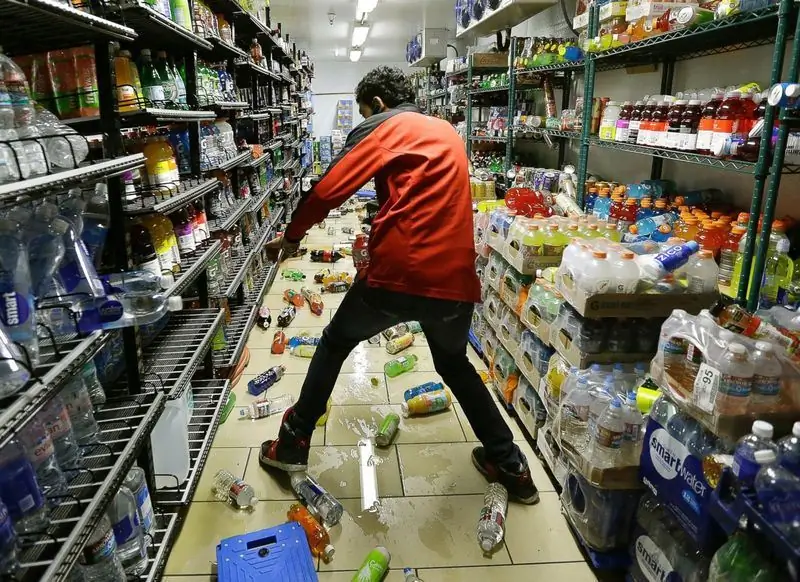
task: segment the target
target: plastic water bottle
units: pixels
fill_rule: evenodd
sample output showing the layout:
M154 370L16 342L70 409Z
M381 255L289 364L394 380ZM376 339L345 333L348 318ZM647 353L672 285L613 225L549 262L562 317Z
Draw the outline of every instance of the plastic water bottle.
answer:
M589 391L588 379L585 376L577 379L575 387L565 396L564 405L564 410L566 417L562 420L564 431L564 438L579 450L583 449L588 441L587 431L588 427L589 409L593 399Z
M752 354L754 369L751 396L751 404L754 410L761 412L774 410L778 405L779 395L781 387L782 365L775 355L772 344L764 341L758 341L755 345L755 350Z
M622 452L622 445L625 432L625 415L620 398L616 395L598 418L594 434L591 457L593 465L600 468L608 468L619 466Z
M117 547L116 553L127 575L133 577L143 573L147 567L147 551L143 529L134 495L124 484L118 491L106 512L112 526Z
M85 160L89 152L89 148L86 140L70 127L61 123L53 113L41 107L37 107L35 127L39 134L46 137L42 142L46 148L47 159L52 166L64 169L70 169L75 168Z
M95 188L94 194L87 200L86 209L83 217L84 227L81 237L87 249L89 256L95 266L99 268L102 257L103 251L110 223L110 213L106 183L98 183Z
M55 456L55 449L51 438L43 422L37 416L28 422L19 434L20 441L28 459L34 468L39 488L51 505L58 505L61 501L58 497L63 497L68 492L68 484Z
M668 432L677 440L686 446L690 453L697 458L702 459L708 454L715 452L716 440L713 435L704 430L703 428L694 418L683 412L676 412L669 419L666 425Z
M189 434L187 423L187 412L184 402L180 399L167 401L165 409L151 433L151 443L153 450L153 462L156 475L156 488L177 487L185 481L189 473L190 465ZM159 446L164 443L170 443L169 447Z
M242 508L251 508L259 501L253 488L243 480L226 470L219 470L214 477L213 489L215 496L218 500L233 503L235 507Z
M711 293L717 290L717 281L719 273L719 268L714 258L713 252L709 250L700 250L697 254L693 256L688 260L684 270L686 276L688 293Z
M643 276L652 281L657 281L661 279L669 273L674 271L687 263L690 257L699 250L699 244L695 241L689 241L683 244L673 246L643 261L640 265L640 269Z
M609 378L602 387L590 387L589 393L591 398L589 409L589 413L587 429L589 440L594 439L596 433L597 425L600 416L613 398L613 384Z
M125 479L123 484L133 493L141 521L143 529L146 534L151 532L155 524L153 507L151 498L145 477L144 470L137 466L133 466L129 471Z
M81 571L84 582L127 582L125 572L117 553L117 547L114 533L109 517L105 514L95 528L83 549Z
M93 360L89 360L83 365L81 373L81 377L88 391L92 405L96 408L102 406L106 401L106 395L97 375L97 369Z
M403 568L403 574L405 577L404 582L423 582L414 572L411 568Z
M758 450L769 450L777 454L777 445L772 441L773 433L773 426L767 422L758 420L753 423L751 433L743 437L737 442L732 467L733 473L741 484L747 487L752 487L759 468L755 455Z
M39 355L34 305L34 297L31 285L27 247L20 236L21 226L15 221L7 219L0 219L0 319L12 340L24 347L33 365L38 365Z
M477 525L477 538L479 545L484 552L488 553L503 540L505 532L504 527L507 513L508 495L506 488L498 483L490 483L484 497L484 502Z
M792 433L779 440L777 444L778 454L778 460L781 465L796 475L800 475L800 422L795 422L792 429Z
M40 298L47 297L46 291L50 286L57 268L64 256L65 251L64 242L64 236L69 226L68 222L55 215L57 208L51 204L44 204L24 224L27 245L30 264L31 283L35 295Z
M643 432L644 418L638 409L636 402L636 392L629 392L625 401L623 418L624 424L624 428L621 457L624 465L638 466L643 442Z
M724 414L745 414L749 409L755 367L753 363L749 358L745 346L737 342L729 342L718 361L712 362L719 371L721 376L714 406L717 412Z
M755 489L760 503L768 520L790 538L797 538L800 533L800 478L782 466L777 463L776 451L769 449L755 451L755 460L760 467L754 482Z
M628 250L620 253L619 258L611 263L611 275L612 283L610 291L616 293L635 293L639 282L639 269L634 259L636 255Z
M583 273L578 282L578 287L588 294L600 294L610 292L612 285L612 276L610 272L606 251L592 251L592 258L584 268Z
M324 525L329 528L339 523L342 517L344 510L341 504L312 477L304 473L299 473L295 472L291 474L291 483L294 490L306 504L311 509L320 517Z
M79 446L83 447L99 443L98 436L99 428L93 413L90 395L80 376L75 376L68 380L60 393L68 412L74 436Z
M0 498L0 575L11 575L15 573L19 566L17 558L17 536L8 509Z
M0 497L6 505L18 534L24 534L45 530L49 523L49 516L47 506L37 481L35 471L18 441L14 440L4 446L0 452Z
M30 373L27 367L23 366L23 363L27 364L17 345L13 343L1 321L0 323L0 399L8 397L16 393L23 388L30 378Z
M180 311L183 307L182 297L172 296L167 296L162 293L162 278L146 271L131 271L103 276L101 280L108 298L102 309L103 316L102 323L103 329L111 329L136 325L146 325L158 321L169 311Z
M255 420L268 417L283 412L295 403L295 399L293 395L289 394L283 394L273 397L252 403L246 408L240 409L240 419L248 419Z
M68 411L60 396L56 396L43 408L40 414L41 420L45 426L54 446L56 458L63 472L82 468L82 452L74 435Z

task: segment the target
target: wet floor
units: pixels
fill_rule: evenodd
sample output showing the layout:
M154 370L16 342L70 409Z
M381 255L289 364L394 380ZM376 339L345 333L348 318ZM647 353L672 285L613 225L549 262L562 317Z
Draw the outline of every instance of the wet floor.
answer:
M326 426L314 431L308 470L345 506L345 517L329 532L336 551L331 564L318 563L319 579L324 582L348 582L370 549L382 544L393 554L387 582L403 581L402 568L411 567L424 582L514 582L543 579L588 582L595 580L568 530L553 486L515 421L502 413L528 460L542 500L535 506L510 505L505 540L490 557L483 554L476 541L475 526L487 483L471 464L470 452L478 443L459 405L439 414L402 420L397 438L388 449L376 449L378 490L382 505L377 513L362 512L357 443L361 437L374 435L381 418L389 412L399 413L405 389L430 381L440 381L422 335L404 354L415 353L419 359L415 371L390 379L383 374L384 363L393 358L383 347L362 343L347 360L334 390L332 409ZM227 422L220 426L188 515L168 561L165 578L170 582L210 581L216 546L221 538L262 529L286 521L286 512L295 497L287 482L263 471L258 465L258 447L263 440L277 436L280 415L256 421L238 421L239 411L234 409ZM246 390L247 381L273 365L284 364L288 371L270 393L299 395L310 360L288 355L271 355L270 348L274 330L254 329L249 340L250 362L236 388L237 404L244 407L255 400ZM242 512L214 499L210 489L214 473L222 467L250 482L261 501L252 512ZM321 249L348 240L341 227L359 228L354 212L327 222L325 230L314 227L303 243L310 249ZM319 335L344 296L324 294L325 310L319 318L304 307L286 332L289 337L304 331ZM282 296L286 288L300 289L301 284L277 279L263 303L272 308L273 320L284 304ZM283 264L304 271L309 282L321 266L302 257ZM349 257L332 266L333 271L355 272ZM469 356L478 369L486 367L473 352Z

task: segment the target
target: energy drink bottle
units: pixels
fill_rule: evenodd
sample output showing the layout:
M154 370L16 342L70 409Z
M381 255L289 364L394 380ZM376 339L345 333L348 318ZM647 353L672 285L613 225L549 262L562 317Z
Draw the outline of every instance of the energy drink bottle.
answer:
M280 366L275 366L264 372L248 382L248 393L255 396L259 395L271 387L281 379L286 370L285 366L279 365Z

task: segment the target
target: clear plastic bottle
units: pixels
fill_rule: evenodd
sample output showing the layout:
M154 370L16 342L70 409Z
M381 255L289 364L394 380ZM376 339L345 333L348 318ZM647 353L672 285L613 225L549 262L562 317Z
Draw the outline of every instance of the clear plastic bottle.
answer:
M689 293L714 293L717 289L719 269L714 259L713 252L709 250L700 250L696 255L692 256L686 265L684 271L687 281L687 288Z
M591 260L584 270L583 275L580 279L580 288L588 294L596 294L608 292L611 287L611 275L609 271L609 263L607 259L607 255L605 251L593 251Z
M145 477L144 470L137 466L133 466L129 471L123 483L133 494L136 501L137 507L144 531L146 534L151 532L155 524L153 505Z
M291 483L294 490L306 504L315 514L321 518L323 525L329 528L340 522L344 511L342 505L313 478L305 473L295 472L291 474Z
M42 493L51 505L58 505L62 500L58 498L67 494L68 486L66 479L57 462L54 445L45 425L38 416L27 423L19 434L19 439L28 458L36 473L37 482Z
M741 484L747 487L752 487L759 469L755 456L756 451L769 450L777 453L777 445L772 441L773 433L773 426L767 422L758 420L753 422L751 433L741 438L736 445L732 467L733 473Z
M792 280L794 265L789 256L790 244L786 238L778 239L774 247L770 245L769 254L765 263L760 296L764 306L770 306L785 303L787 292Z
M491 483L488 487L484 497L484 502L476 528L478 542L483 552L488 553L504 539L508 499L507 489L499 483Z
M82 468L82 452L75 438L67 409L60 396L56 396L41 410L40 417L52 440L54 446L56 458L62 471L68 471Z
M240 419L249 419L254 420L268 417L282 412L293 405L296 402L292 394L282 394L252 403L246 408L240 409Z
M563 438L570 443L578 450L583 450L589 438L587 434L588 428L589 408L592 401L587 377L579 377L574 387L565 395L563 404L562 421Z
M622 465L629 465L634 466L639 465L639 461L643 443L645 418L638 409L635 392L629 392L624 405L624 429L621 455L622 459Z
M13 574L19 569L19 563L17 557L17 548L18 542L15 530L8 509L0 498L0 576L8 575L13 578Z
M769 449L755 451L754 457L760 468L754 480L754 485L758 499L768 521L790 539L796 539L800 533L800 526L798 520L797 500L800 496L800 478L778 463L776 451Z
M639 269L635 261L635 256L633 252L627 251L623 251L617 260L613 261L610 266L612 283L609 290L616 293L635 293L639 282Z
M598 136L600 140L614 141L615 138L616 124L620 114L621 108L618 102L614 101L608 101L604 109L600 123Z
M718 361L713 363L720 373L720 380L714 409L720 414L745 414L749 408L754 372L754 364L748 357L746 348L738 342L730 342Z
M136 501L132 492L123 485L118 491L108 508L107 515L112 525L117 548L115 552L127 575L133 577L141 574L147 569L147 547L145 541L144 531L141 523Z
M18 440L12 440L0 450L0 497L6 505L18 534L25 534L44 530L48 526L50 519L46 503L37 481L35 471Z
M23 388L30 378L30 373L26 366L22 365L26 360L16 344L12 341L1 321L0 324L0 398L5 398L13 395Z
M622 447L625 431L625 412L619 397L614 396L603 412L598 418L593 440L591 456L592 465L599 468L609 468L619 466L621 462Z
M774 411L778 405L781 386L782 365L775 355L772 343L759 341L755 345L755 350L752 354L752 359L754 366L754 372L751 396L751 405L754 412L758 413Z
M739 255L738 248L740 241L747 231L746 227L734 226L731 230L721 248L720 254L719 271L718 279L719 285L727 286L731 285L732 279L737 257Z
M83 582L126 582L126 577L124 569L117 554L117 547L114 533L109 517L104 514L86 543L83 550L80 570L83 577Z
M314 517L308 510L298 503L292 505L287 513L287 519L299 523L304 529L312 554L316 557L321 557L325 563L329 563L333 557L335 550L331 544L329 535L327 531Z
M74 376L65 383L60 393L68 412L74 435L79 446L83 447L98 443L99 428L93 413L90 395L80 376Z
M778 452L778 460L781 465L795 474L800 476L800 421L793 424L792 433L779 440L777 444Z
M590 441L593 441L595 437L599 418L612 399L613 385L613 378L608 375L602 386L595 385L590 387L589 393L591 398L587 428Z
M28 249L21 237L21 225L14 220L0 218L0 310L3 314L2 321L10 338L23 347L34 366L39 364L39 349L36 328L35 306L29 267Z

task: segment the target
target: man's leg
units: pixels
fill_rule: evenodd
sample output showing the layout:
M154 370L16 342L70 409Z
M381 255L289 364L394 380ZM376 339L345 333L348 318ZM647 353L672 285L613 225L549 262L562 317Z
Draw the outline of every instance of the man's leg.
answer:
M472 306L462 304L440 319L427 319L421 324L427 339L436 370L457 399L476 435L483 445L473 451L472 460L478 470L491 482L498 481L508 489L509 494L524 503L532 504L538 502L538 493L531 477L525 457L513 440L513 436L486 387L467 356L468 333L471 321Z
M363 281L357 281L347 293L329 325L325 328L311 362L297 403L285 412L278 439L262 442L259 459L261 464L279 468L288 471L306 471L310 440L317 421L324 412L345 359L360 342L399 322L398 318L368 305L363 299L368 285Z

